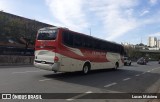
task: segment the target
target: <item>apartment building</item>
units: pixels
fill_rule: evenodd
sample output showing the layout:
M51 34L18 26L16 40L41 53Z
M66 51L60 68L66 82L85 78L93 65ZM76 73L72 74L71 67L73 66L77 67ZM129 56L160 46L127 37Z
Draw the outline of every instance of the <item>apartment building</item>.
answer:
M148 40L148 46L153 47L158 47L158 44L160 47L159 42L159 40L158 42L156 37L149 37Z

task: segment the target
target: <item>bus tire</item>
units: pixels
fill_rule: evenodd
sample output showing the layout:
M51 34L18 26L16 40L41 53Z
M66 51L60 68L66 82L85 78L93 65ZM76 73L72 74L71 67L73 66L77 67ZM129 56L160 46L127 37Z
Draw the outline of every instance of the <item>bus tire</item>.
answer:
M112 69L117 70L119 66L119 65L118 61L117 63L116 61L114 68Z
M57 71L52 71L55 73L57 73Z
M82 72L84 74L88 74L89 70L90 72L90 68L89 64L84 64Z

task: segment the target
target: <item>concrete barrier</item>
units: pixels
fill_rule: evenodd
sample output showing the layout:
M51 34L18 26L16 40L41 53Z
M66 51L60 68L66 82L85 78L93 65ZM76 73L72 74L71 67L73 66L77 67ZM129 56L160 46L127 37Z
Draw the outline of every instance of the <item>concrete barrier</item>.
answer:
M0 55L0 65L33 65L34 57L35 56L22 56L8 55Z

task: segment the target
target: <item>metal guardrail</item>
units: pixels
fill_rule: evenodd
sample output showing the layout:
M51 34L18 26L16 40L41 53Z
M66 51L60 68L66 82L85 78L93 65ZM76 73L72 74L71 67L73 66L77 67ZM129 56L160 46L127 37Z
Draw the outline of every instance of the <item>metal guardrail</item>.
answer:
M148 53L146 52L151 53L160 53L160 50L140 50L140 52L145 52Z

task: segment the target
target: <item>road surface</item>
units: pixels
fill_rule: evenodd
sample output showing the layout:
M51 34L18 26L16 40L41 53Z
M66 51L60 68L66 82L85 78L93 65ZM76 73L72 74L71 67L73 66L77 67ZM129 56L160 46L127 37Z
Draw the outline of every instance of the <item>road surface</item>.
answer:
M120 68L116 71L110 69L104 70L92 71L87 75L83 75L79 72L69 73L56 73L49 71L38 69L32 66L0 66L0 92L3 93L69 93L81 93L79 94L67 99L56 99L52 100L52 98L44 101L55 102L98 102L133 102L158 102L158 100L152 99L118 99L76 99L82 97L83 97L89 93L156 93L160 92L160 65L156 62L150 62L146 65L138 65L134 63L130 66L125 66ZM34 102L42 102L45 100L32 100ZM14 102L15 100L2 100L5 101L12 101ZM22 100L27 102L31 101L29 100ZM17 100L17 101L21 102L21 100Z

